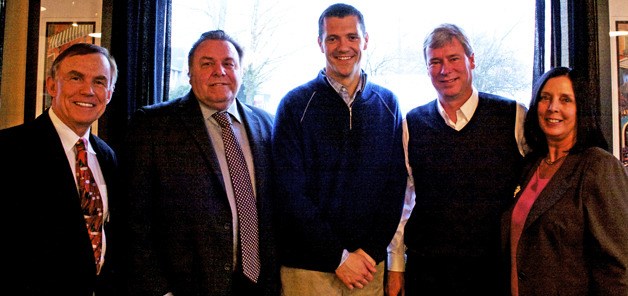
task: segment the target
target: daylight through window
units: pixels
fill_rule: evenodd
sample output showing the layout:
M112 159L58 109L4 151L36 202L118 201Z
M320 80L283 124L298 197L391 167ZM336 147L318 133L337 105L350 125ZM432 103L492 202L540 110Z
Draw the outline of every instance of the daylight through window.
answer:
M471 40L474 49L477 68L474 72L474 84L478 90L503 95L517 100L527 105L530 98L533 58L534 22L534 1L468 0L448 0L421 2L410 8L407 1L389 0L385 1L345 1L360 10L364 15L366 27L370 40L361 64L371 80L388 88L397 94L404 114L411 109L435 99L436 94L427 75L422 52L423 39L434 27L442 23L453 23L464 29ZM317 44L318 18L324 9L337 1L247 0L172 0L172 20L170 100L183 95L189 91L187 71L187 54L192 44L203 32L216 29L223 29L241 44L245 51L243 65L245 76L239 100L261 107L274 114L281 98L291 89L314 78L325 65L325 58Z

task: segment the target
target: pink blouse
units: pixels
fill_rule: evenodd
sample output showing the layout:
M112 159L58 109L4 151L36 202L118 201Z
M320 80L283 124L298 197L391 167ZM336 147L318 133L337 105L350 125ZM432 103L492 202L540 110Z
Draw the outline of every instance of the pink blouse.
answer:
M517 259L516 261L517 247L527 216L532 206L537 198L549 181L551 179L542 179L539 175L539 170L538 167L533 176L521 195L514 208L512 215L510 232L511 276L511 292L513 296L518 296Z

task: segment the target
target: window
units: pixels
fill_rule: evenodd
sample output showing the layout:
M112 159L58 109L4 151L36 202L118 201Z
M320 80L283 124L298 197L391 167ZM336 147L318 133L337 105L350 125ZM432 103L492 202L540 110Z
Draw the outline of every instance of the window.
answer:
M534 48L535 1L469 0L446 0L426 2L417 2L418 7L408 7L407 1L389 0L385 1L346 1L363 12L367 32L370 36L368 48L362 61L362 66L371 80L388 88L397 94L404 114L414 107L424 104L436 98L436 94L427 75L422 52L423 38L436 26L445 22L457 24L465 30L474 47L477 67L474 74L474 84L479 90L498 94L515 99L527 105L530 99ZM325 65L325 58L317 46L318 18L324 9L337 1L249 0L172 0L172 19L170 99L184 95L189 89L187 73L187 54L194 41L206 30L223 29L241 44L245 51L243 65L245 72L243 87L239 99L274 113L280 100L289 90L314 78Z

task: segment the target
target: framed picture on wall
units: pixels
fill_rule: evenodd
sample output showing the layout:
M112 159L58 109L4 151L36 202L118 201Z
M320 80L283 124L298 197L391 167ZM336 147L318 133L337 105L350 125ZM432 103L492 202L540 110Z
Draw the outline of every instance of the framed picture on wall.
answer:
M0 26L5 29L5 21L6 1L4 1L0 0ZM4 39L4 29L3 29L1 30L0 31L0 57L3 57L3 48L4 42L2 42ZM1 87L2 75L2 58L0 58L0 85Z
M95 33L96 26L96 22L46 22L45 44L44 74L43 97L43 107L42 112L51 106L51 96L47 93L45 84L46 82L47 73L56 57L67 48L73 44L78 43L95 43L95 38L89 35Z
M627 32L616 35L617 61L617 82L620 123L620 151L621 159L626 167L628 164L628 33L628 20L626 21L616 21L616 32Z

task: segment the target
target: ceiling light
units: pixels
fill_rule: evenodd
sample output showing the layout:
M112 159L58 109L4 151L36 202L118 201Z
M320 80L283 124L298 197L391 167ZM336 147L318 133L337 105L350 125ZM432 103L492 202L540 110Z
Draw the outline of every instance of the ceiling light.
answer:
M628 31L613 31L609 32L610 37L624 36L628 36Z

